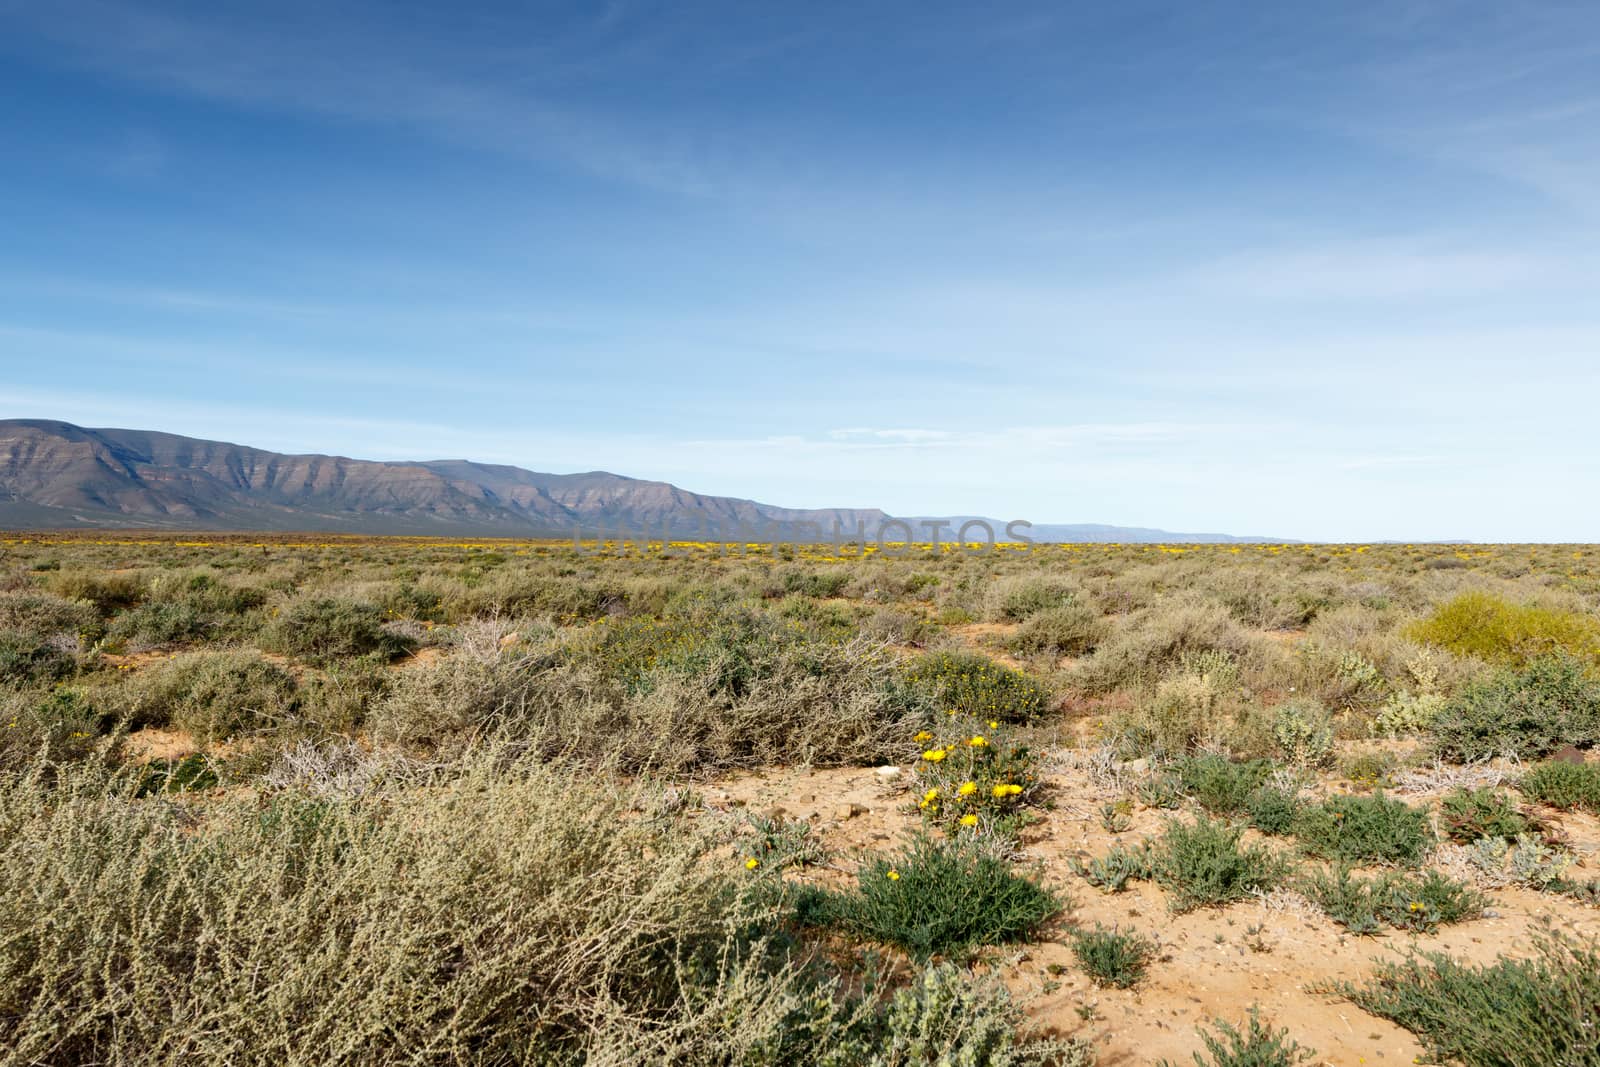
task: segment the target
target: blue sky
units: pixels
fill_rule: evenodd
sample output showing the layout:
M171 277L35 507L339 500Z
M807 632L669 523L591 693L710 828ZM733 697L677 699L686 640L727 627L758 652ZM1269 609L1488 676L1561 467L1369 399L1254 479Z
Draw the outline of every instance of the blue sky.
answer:
M1591 3L596 3L540 4L182 3L0 2L0 415L46 416L380 459L464 457L554 471L601 469L792 506L856 506L1332 539L1600 540L1600 9Z

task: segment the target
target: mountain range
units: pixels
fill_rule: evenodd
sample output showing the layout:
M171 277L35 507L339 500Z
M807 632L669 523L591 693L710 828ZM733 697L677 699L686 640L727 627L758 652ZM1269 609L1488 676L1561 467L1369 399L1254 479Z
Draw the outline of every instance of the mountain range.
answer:
M796 509L691 492L670 484L601 472L551 474L464 460L373 462L320 454L294 455L154 431L86 428L55 420L0 419L0 529L140 528L154 530L238 530L541 537L665 535L676 539L831 540L840 529L844 539L905 539L895 517L877 508ZM1261 542L1269 539L1087 524L1025 527L1024 534L1040 542ZM898 518L911 524L918 540L930 540L925 521L945 522L945 541L971 516ZM1005 521L985 519L1000 539L1005 540Z

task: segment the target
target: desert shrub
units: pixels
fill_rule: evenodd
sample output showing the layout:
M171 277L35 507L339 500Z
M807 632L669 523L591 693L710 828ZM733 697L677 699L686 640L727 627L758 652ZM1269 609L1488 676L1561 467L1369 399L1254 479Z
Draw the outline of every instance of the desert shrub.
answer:
M1038 758L1029 747L1018 742L1008 728L995 719L986 724L968 720L963 723L940 723L938 732L923 730L912 737L923 754L915 769L914 788L919 796L918 807L925 821L951 832L979 831L1012 835L1019 829L1017 814L1035 791L1041 777Z
M1272 732L1280 757L1297 767L1306 768L1328 765L1332 757L1333 726L1326 708L1316 701L1299 700L1282 704L1274 710Z
M1600 766L1556 760L1540 764L1529 770L1517 784L1519 790L1529 798L1559 809L1579 808L1600 815Z
M57 635L65 635L75 640L80 634L98 633L99 623L98 614L93 604L86 601L74 601L47 594L32 592L0 592L0 631L18 632L34 636L42 640Z
M113 620L108 631L108 636L134 646L146 648L159 647L203 639L211 628L207 617L186 602L150 601L121 613Z
M25 685L54 682L71 677L77 670L77 658L56 643L26 632L12 631L0 631L0 679Z
M1237 669L1230 657L1220 654L1204 654L1189 659L1184 670L1174 676L1164 679L1129 712L1112 717L1108 725L1108 732L1123 756L1178 757L1191 751L1215 731L1238 687Z
M1150 808L1169 810L1181 807L1185 799L1181 778L1175 769L1168 765L1145 775L1136 783L1135 792L1141 803Z
M1287 1028L1275 1031L1262 1023L1257 1006L1251 1006L1245 1029L1241 1031L1224 1020L1213 1020L1217 1033L1199 1032L1208 1054L1194 1053L1193 1060L1197 1067L1294 1067L1315 1058L1315 1052L1289 1039ZM1178 1067L1163 1059L1157 1067Z
M411 647L411 641L384 628L383 611L372 605L325 597L300 600L290 605L268 629L265 636L270 645L280 651L319 663L326 663L343 658L366 656L387 660L399 656Z
M929 723L929 711L921 696L902 685L897 659L885 647L860 640L844 643L810 640L802 631L785 637L780 626L775 634L730 646L695 639L659 650L602 634L557 635L547 632L502 649L494 640L459 649L427 670L402 671L371 711L370 726L379 739L422 748L455 747L487 735L502 736L546 753L636 771L650 766L668 772L809 762L819 765L880 762L907 756L911 737Z
M1078 1046L1027 1046L1016 1037L1020 1015L997 985L948 972L923 973L884 1002L850 993L824 965L803 963L779 924L784 913L713 857L715 834L650 791L493 757L429 788L329 799L286 790L263 801L219 797L199 811L133 796L140 778L94 765L64 771L44 804L37 769L0 776L0 923L10 946L0 973L0 1044L7 1062L198 1064L521 1064L531 1062L913 1064L935 1054L955 1063L1038 1064L1072 1050L1075 1064L1086 1060ZM632 807L658 813L647 820L626 817ZM250 982L262 995L239 996Z
M850 582L851 576L847 570L836 568L821 569L787 568L778 575L781 592L817 598L830 598L839 596Z
M1585 746L1600 740L1600 682L1589 676L1575 659L1562 657L1537 660L1520 670L1506 671L1469 686L1434 717L1431 728L1433 750L1442 757L1465 762L1498 756L1537 759L1570 745Z
M978 980L949 962L928 965L908 986L896 991L872 1026L869 1039L835 1047L836 1055L822 1054L826 1062L840 1066L853 1061L876 1067L918 1067L925 1064L972 1065L976 1067L1088 1067L1094 1061L1091 1047L1078 1040L1028 1041L1018 1036L1025 1026L1022 1013L1000 982Z
M1401 688L1392 693L1373 715L1369 725L1370 732L1377 737L1400 737L1426 732L1448 701L1441 689L1442 655L1432 651L1410 657L1404 665L1416 689Z
M1284 835L1291 832L1302 805L1297 795L1292 791L1271 785L1262 785L1249 794L1245 801L1245 809L1251 826L1263 833L1274 835Z
M97 740L111 721L94 703L87 692L78 689L59 687L49 692L29 691L0 693L0 773L11 771L42 758L54 764L84 758L95 750Z
M933 705L942 711L984 720L993 719L1005 722L1030 722L1046 709L1049 694L1044 685L1033 677L1000 664L982 655L959 652L937 652L920 656L906 668L904 676L910 686L925 693Z
M1489 662L1523 668L1540 659L1558 656L1579 658L1591 662L1600 662L1600 622L1590 615L1532 604L1514 604L1483 592L1469 591L1438 607L1429 617L1411 624L1405 632L1412 640L1441 647L1457 654L1476 656Z
M790 820L780 814L766 815L747 813L745 817L748 832L742 834L737 844L736 852L747 864L754 859L755 865L747 869L781 870L790 867L807 867L825 862L829 854L827 848L813 833L813 827L804 820Z
M1435 843L1427 811L1383 796L1381 792L1370 796L1335 795L1323 802L1303 808L1292 829L1306 852L1332 860L1349 862L1415 865L1428 855Z
M1211 603L1186 603L1175 606L1149 609L1128 618L1114 633L1099 644L1093 655L1077 666L1072 674L1076 685L1089 692L1107 692L1153 682L1189 658L1206 653L1220 654L1235 663L1252 651L1252 638L1218 605Z
M71 570L64 570L50 574L46 584L51 593L70 601L85 601L91 603L101 615L108 616L137 604L148 594L145 583L139 575Z
M211 574L200 572L187 575L175 584L159 580L152 584L151 596L182 604L201 614L239 615L263 606L268 599L265 589L253 586L230 584Z
M1553 846L1542 838L1531 834L1520 834L1514 839L1485 837L1460 850L1458 855L1478 883L1494 887L1516 885L1540 891L1563 891L1571 886L1566 876L1568 870L1577 863L1577 857L1569 851Z
M202 754L192 753L181 757L156 760L143 764L143 776L135 794L142 797L159 794L208 790L219 785L219 777L212 761Z
M984 591L984 613L987 618L998 621L1018 621L1027 619L1046 611L1062 609L1081 602L1081 592L1072 581L1059 577L1032 575L1000 578L988 584Z
M1386 789L1393 787L1395 774L1401 769L1400 760L1391 752L1379 749L1356 752L1340 762L1340 772L1359 790Z
M1283 858L1263 846L1240 847L1242 829L1203 816L1192 825L1174 821L1156 845L1152 863L1155 880L1171 894L1170 905L1174 911L1183 912L1206 906L1219 906L1242 900L1280 885L1289 868Z
M189 733L202 744L237 734L282 725L292 719L297 705L297 688L293 677L286 670L251 651L196 651L174 657L130 683L126 711L133 724L169 725Z
M1104 857L1088 860L1077 860L1076 873L1094 886L1110 893L1123 892L1131 880L1152 880L1155 875L1155 855L1147 841L1135 846L1114 846Z
M1389 1020L1416 1034L1436 1062L1460 1063L1467 1067L1518 1067L1525 1064L1592 1064L1597 1063L1595 1033L1600 1027L1600 949L1592 942L1576 942L1557 934L1535 934L1535 956L1527 959L1502 958L1485 965L1465 964L1438 953L1416 954L1399 963L1380 963L1374 976L1361 986L1341 985L1337 990L1367 1012Z
M1530 820L1507 794L1488 788L1469 789L1459 786L1441 799L1439 813L1444 835L1456 843L1467 844L1486 838L1514 839L1532 828Z
M1105 632L1105 625L1101 616L1093 607L1075 602L1064 606L1046 609L1028 617L1013 636L1010 643L1013 650L1024 653L1082 654L1092 651Z
M1336 922L1359 935L1377 934L1383 926L1417 932L1430 932L1443 925L1464 921L1481 915L1487 900L1471 887L1451 880L1435 870L1418 877L1388 871L1368 880L1355 876L1345 867L1329 871L1315 871L1298 880L1295 887Z
M1220 815L1235 815L1245 810L1251 794L1266 781L1272 770L1271 764L1265 761L1235 762L1215 753L1189 757L1176 763L1176 768L1184 791L1192 796L1207 812Z
M980 851L962 839L940 840L920 836L895 856L876 858L859 869L855 890L828 894L816 907L815 914L829 924L862 939L896 945L920 961L935 955L959 954L977 946L1026 941L1047 921L1063 909L1062 900L1035 879L1016 875L1006 862Z
M1071 936L1071 947L1080 965L1097 985L1127 989L1138 983L1160 951L1158 942L1153 938L1133 933L1128 933L1096 924L1093 928L1074 931Z

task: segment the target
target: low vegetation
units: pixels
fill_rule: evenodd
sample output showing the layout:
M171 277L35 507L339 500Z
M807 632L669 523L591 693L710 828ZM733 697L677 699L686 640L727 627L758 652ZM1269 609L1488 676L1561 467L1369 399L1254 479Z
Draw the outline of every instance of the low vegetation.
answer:
M1333 940L1427 934L1534 900L1579 927L1600 899L1588 862L1600 800L1600 553L1571 546L1056 546L974 555L915 546L903 559L801 544L760 551L683 543L641 553L637 546L253 536L54 536L0 539L0 1063L831 1064L1086 1065L1105 1041L1110 1062L1175 1055L1202 1064L1298 1064L1310 1052L1240 1004L1204 1004L1220 1021L1192 1035L1122 1011L1194 980L1198 944L1259 975L1306 964L1270 927L1287 913ZM1592 1062L1594 946L1551 938L1537 954L1472 965L1420 954L1339 991L1417 1033L1435 1056L1468 1064ZM1374 1061L1357 1025L1298 1033L1336 1062ZM1096 891L1076 907L1059 871L1073 870Z

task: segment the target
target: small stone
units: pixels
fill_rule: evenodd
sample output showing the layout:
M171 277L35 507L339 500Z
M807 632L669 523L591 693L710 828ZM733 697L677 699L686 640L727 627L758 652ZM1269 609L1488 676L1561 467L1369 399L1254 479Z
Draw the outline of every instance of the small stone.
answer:
M841 805L834 811L834 817L841 821L847 820L853 817L867 813L869 809L859 804L852 803L850 804Z
M1141 757L1128 762L1124 765L1125 769L1132 773L1143 774L1147 772L1150 766L1148 758Z
M499 646L503 648L507 648L516 644L521 640L521 636L519 632L511 632L499 639Z
M887 781L891 781L896 779L900 776L901 772L899 767L891 765L886 765L875 768L875 774L881 779Z

